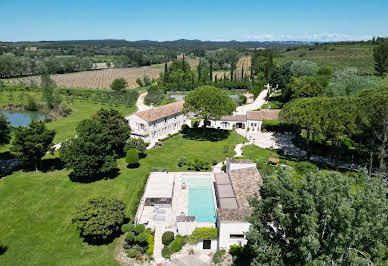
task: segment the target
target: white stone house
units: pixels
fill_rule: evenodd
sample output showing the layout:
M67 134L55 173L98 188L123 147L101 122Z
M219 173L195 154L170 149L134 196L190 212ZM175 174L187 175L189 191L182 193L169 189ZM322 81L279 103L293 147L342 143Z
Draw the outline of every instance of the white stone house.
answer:
M126 117L129 122L129 126L131 127L131 137L142 138L146 142L154 142L158 140L166 137L170 134L173 134L179 131L186 120L186 116L183 112L183 101L180 101L143 111L137 112L133 114Z
M246 234L249 230L251 224L247 221L247 217L251 215L251 210L248 199L250 197L259 197L259 187L262 183L262 178L255 165L254 162L247 160L231 160L227 162L227 168L231 170L227 173L215 174L216 183L215 183L218 209L217 210L217 225L219 234L218 245L218 249L228 249L231 245L235 244L243 246L247 243Z
M233 115L223 116L218 120L210 120L208 126L212 128L231 130L234 129L244 129L247 131L256 131L260 132L262 124L264 120L278 120L279 116L280 110L262 110L258 111L249 111L244 115Z

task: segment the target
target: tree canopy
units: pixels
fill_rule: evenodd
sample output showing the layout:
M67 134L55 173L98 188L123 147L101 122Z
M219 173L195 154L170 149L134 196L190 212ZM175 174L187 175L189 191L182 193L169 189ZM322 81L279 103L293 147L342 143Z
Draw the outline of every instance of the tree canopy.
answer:
M212 119L220 119L224 115L232 114L236 107L232 99L224 92L221 89L209 86L201 86L192 91L186 96L184 106L184 112L191 112L197 115L204 120L204 131L206 127L206 122Z
M11 150L15 155L18 158L27 163L33 164L37 170L42 157L46 154L53 145L53 141L55 134L55 130L51 130L47 129L43 122L32 122L29 127L20 127L15 129L14 133L14 137L11 143Z
M11 133L10 124L7 120L5 116L2 114L0 114L0 146L2 146L8 144L10 144L9 143L11 139Z
M375 63L375 69L378 74L378 75L383 76L385 72L386 74L388 71L388 40L386 39L379 44L379 45L375 47L373 52L373 56Z
M109 241L120 229L124 221L126 205L124 202L114 199L110 199L102 197L95 198L92 198L78 206L74 217L72 221L76 226L80 232L81 236L85 238L89 242L97 244L103 243Z
M101 108L93 117L94 120L98 121L107 132L110 138L109 141L112 149L117 155L122 156L124 155L124 147L126 142L130 136L131 132L128 122L120 112L114 109L106 110L108 109Z
M388 222L388 201L386 196L388 192L388 182L380 178L369 178L363 171L353 176L346 176L339 173L331 173L327 174L315 173L304 175L299 179L293 178L283 170L275 177L263 176L263 184L260 189L261 200L250 199L254 214L247 219L252 225L247 236L249 249L253 256L253 265L324 265L328 264L339 265L370 265L370 263L382 263L388 251Z
M74 170L70 175L71 181L88 182L103 178L110 178L117 170L117 165L111 145L111 139L107 131L97 120L88 119L80 122L76 129L77 137L64 142L60 151L60 158L65 164L66 168Z
M112 83L111 86L110 86L112 90L119 91L120 91L127 87L128 85L127 81L123 78L119 78L115 79Z

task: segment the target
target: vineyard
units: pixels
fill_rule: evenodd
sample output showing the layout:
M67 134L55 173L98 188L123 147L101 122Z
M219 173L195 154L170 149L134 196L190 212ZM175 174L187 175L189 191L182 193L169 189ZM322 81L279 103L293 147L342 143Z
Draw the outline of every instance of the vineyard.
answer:
M56 82L59 87L82 88L101 89L105 89L109 88L111 84L114 79L123 77L127 80L129 88L133 88L137 87L136 80L138 78L142 78L146 75L152 78L150 79L159 77L160 69L150 67L146 67L130 68L116 68L100 70L79 72L66 74L60 74L52 75L51 78ZM5 80L5 82L16 83L20 83L22 82L28 85L33 79L38 85L40 82L40 76L32 76L31 77L15 78L16 79Z
M315 47L307 47L289 51L282 53L280 57L276 58L275 61L278 65L291 61L306 60L310 60L322 65L327 65L331 66L335 69L342 69L348 67L353 67L357 68L360 74L366 75L370 75L374 73L373 48L372 46L348 46L333 45L331 46L325 46L317 48Z
M238 79L242 78L241 77L241 71L243 66L244 68L244 73L250 76L251 57L252 56L243 56L245 57L241 57L237 63L235 72ZM228 78L230 78L230 70L226 70L228 71L215 71L213 74L214 78L217 77L217 79L223 79L224 75Z

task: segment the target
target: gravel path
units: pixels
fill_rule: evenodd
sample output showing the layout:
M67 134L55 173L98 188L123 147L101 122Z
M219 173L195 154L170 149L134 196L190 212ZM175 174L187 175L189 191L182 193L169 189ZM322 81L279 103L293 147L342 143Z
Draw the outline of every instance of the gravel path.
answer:
M258 109L262 107L261 106L267 102L265 99L265 98L267 95L269 88L267 84L267 89L263 90L259 95L254 101L253 103L245 105L239 106L237 107L235 112L233 113L238 115L240 114L245 115L247 111L253 111Z
M153 107L148 106L144 104L144 99L148 92L145 92L141 94L138 98L136 103L137 111L142 111L151 109Z

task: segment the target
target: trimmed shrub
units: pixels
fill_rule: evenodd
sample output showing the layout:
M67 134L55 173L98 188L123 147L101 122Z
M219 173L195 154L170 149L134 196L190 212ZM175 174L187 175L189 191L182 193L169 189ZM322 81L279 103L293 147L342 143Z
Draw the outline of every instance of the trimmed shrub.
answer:
M243 251L243 247L240 245L235 244L231 245L229 249L229 253L233 256L237 256L241 255Z
M163 244L168 246L174 239L174 233L170 231L167 231L163 233L162 238L162 242Z
M272 132L292 132L297 133L298 131L298 126L294 124L288 122L275 120L264 120L261 128L263 133L264 131L264 130Z
M226 253L225 249L219 249L221 250L217 250L214 254L212 259L213 263L218 264L216 263L220 263L222 261L223 257Z
M173 253L177 252L181 250L183 246L185 241L185 237L184 237L180 235L178 235L175 240L172 241L170 245L170 246L172 253Z
M135 150L137 149L132 148L130 149L129 149L126 155L126 161L128 165L137 165L139 161L139 155L137 151Z
M178 164L177 162L178 167L182 167L182 166L186 165L187 162L186 157L182 157L178 158Z
M137 247L132 247L134 248L129 249L127 253L130 258L132 258L136 257L137 254L139 250Z
M134 241L135 237L135 233L133 232L128 232L125 237L126 241L130 242L130 243Z
M134 231L134 225L132 224L125 224L121 227L121 231L124 233L132 231Z
M147 241L147 235L145 233L141 233L135 237L135 242L136 242L142 245Z
M153 254L154 246L154 234L153 236L150 232L146 231L145 233L147 237L148 248L146 253L150 256L154 255Z
M193 245L199 241L203 240L207 240L216 239L218 236L218 232L217 228L196 228L188 239L190 244Z
M171 257L172 253L170 248L168 247L164 247L161 252L163 258L169 259Z
M134 229L134 230L136 233L137 234L143 233L145 230L145 226L142 224L137 224Z

